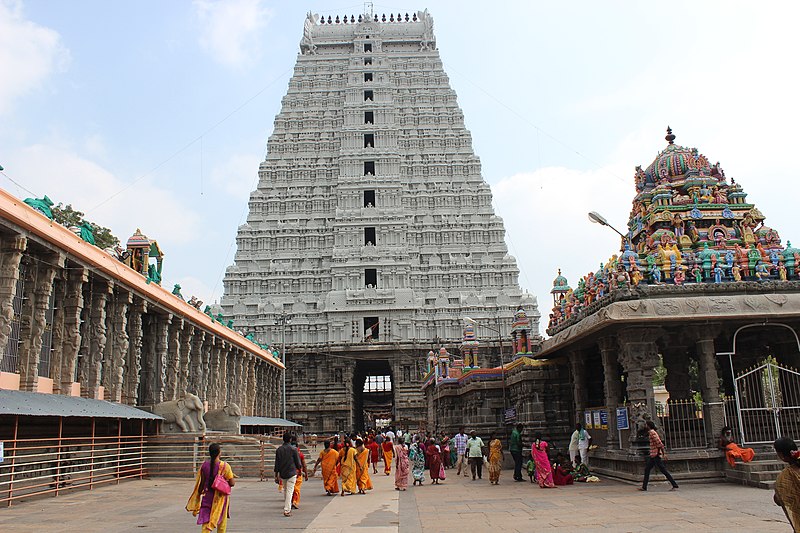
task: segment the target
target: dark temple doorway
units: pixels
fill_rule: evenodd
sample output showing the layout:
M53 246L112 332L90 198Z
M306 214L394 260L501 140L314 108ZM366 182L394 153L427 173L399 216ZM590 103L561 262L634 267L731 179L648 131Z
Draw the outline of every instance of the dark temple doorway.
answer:
M391 368L387 360L367 361L357 361L354 376L354 411L355 430L361 431L369 427L377 427L388 426L394 418L394 400L393 381Z

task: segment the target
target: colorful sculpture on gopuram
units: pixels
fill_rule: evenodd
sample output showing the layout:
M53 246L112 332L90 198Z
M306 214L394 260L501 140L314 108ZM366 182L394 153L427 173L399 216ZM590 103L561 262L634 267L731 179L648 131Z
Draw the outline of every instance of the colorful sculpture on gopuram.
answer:
M658 285L665 284L680 286L685 284L758 282L795 280L800 276L800 250L793 248L789 242L783 247L778 232L764 224L765 216L752 204L747 202L747 196L742 187L732 179L728 180L719 163L713 164L695 148L687 148L674 143L676 137L668 127L666 138L668 145L645 170L637 165L634 176L636 193L629 218L627 236L622 241L620 254L614 254L600 270L583 276L574 292L570 289L566 279L559 274L553 285L554 306L550 316L548 330L579 314L593 303L616 291L635 291L640 284Z
M521 305L515 313L511 331L514 359L532 353L531 333L532 329L531 322Z
M437 359L437 380L439 380L450 377L450 355L445 347L441 347Z
M463 338L461 346L461 352L463 359L464 370L468 370L474 368L479 368L478 357L479 343L475 331L475 326L470 323L466 323L463 330Z
M160 285L162 272L163 260L164 255L156 241L150 239L142 233L138 228L133 235L128 239L126 246L125 263L130 267L146 277L148 283L152 282ZM150 264L150 258L154 258L156 263Z

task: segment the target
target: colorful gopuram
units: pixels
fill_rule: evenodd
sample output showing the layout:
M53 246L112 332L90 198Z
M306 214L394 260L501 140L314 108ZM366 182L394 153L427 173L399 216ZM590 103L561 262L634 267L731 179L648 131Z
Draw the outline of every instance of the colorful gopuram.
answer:
M764 224L765 216L752 204L747 202L747 195L740 184L727 179L719 163L711 164L708 158L696 149L675 144L675 136L668 127L666 138L668 145L645 170L637 165L634 176L636 194L633 200L626 238L622 240L620 253L614 255L598 270L582 277L574 291L560 272L553 285L554 306L550 316L548 334L570 319L585 315L587 307L618 290L634 290L641 284L740 283L747 281L784 281L797 278L800 250L793 248L789 241L783 247L779 233Z

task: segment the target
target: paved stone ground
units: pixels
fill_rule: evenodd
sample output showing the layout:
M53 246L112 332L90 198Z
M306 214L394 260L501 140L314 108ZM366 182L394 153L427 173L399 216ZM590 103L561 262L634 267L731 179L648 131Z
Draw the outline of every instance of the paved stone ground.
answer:
M742 532L792 532L781 510L773 504L771 491L728 484L684 485L679 491L669 492L665 482L653 482L648 493L637 492L634 486L605 480L598 484L582 484L554 489L542 489L527 482L513 483L510 471L504 471L500 486L490 486L486 478L480 481L455 477L451 470L448 479L439 486L410 487L406 492L393 491L393 479L380 474L372 478L376 489L366 495L326 497L319 477L304 484L300 510L295 510L291 518L282 517L282 499L273 483L242 479L234 489L230 532L297 532L332 533L357 531L372 532L464 532L498 530L504 533L540 531L583 532L701 531L722 530ZM199 531L192 518L183 508L193 483L189 479L154 478L48 498L22 502L0 510L0 530L18 533L77 531L86 532L182 532Z

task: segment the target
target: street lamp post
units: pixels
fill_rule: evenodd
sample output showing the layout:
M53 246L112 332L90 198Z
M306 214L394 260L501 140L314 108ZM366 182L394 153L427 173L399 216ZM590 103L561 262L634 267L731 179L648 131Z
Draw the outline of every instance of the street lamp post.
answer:
M275 323L281 325L281 356L284 367L282 375L282 418L286 421L287 413L286 408L287 404L286 399L286 374L287 370L286 357L285 331L287 322L292 319L283 311Z
M624 239L627 240L628 238L615 228L608 223L608 222L603 216L596 212L594 211L588 213L589 220L593 222L610 228Z
M505 423L505 417L507 406L508 406L507 401L506 382L504 364L503 335L500 329L487 325L479 323L478 321L470 317L466 316L463 319L472 324L497 332L498 336L500 353L501 367L502 390L503 396L503 419Z

